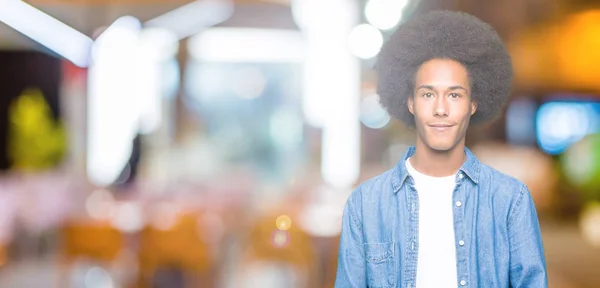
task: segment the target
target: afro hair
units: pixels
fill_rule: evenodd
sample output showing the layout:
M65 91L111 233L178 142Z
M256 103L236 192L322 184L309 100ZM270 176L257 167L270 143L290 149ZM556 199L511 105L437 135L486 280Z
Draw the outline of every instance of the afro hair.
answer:
M500 37L490 25L467 13L447 11L435 11L413 18L400 26L381 49L375 68L378 75L377 91L382 105L393 117L402 121L410 127L415 125L414 116L408 111L407 100L413 95L415 76L420 66L425 62L432 59L450 59L458 62L465 66L468 72L471 89L471 97L478 105L477 111L471 118L471 123L480 124L496 117L506 104L510 92L513 73L513 69L510 57Z

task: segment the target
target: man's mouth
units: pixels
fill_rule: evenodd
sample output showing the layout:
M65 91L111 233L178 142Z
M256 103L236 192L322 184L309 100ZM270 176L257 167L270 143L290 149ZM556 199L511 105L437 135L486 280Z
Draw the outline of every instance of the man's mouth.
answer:
M436 123L434 124L430 124L429 126L435 130L441 132L447 131L448 130L455 125L451 124L443 123Z

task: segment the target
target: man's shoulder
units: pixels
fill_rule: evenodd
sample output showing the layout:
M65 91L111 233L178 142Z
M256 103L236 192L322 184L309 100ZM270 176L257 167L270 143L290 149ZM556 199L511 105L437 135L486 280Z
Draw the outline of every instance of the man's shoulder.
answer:
M395 168L393 168L360 183L358 187L365 191L370 191L374 189L372 188L381 188L382 185L386 185L392 182L392 177L396 177L397 176Z
M382 196L389 195L393 194L393 184L392 186L393 177L398 177L394 167L382 173L360 183L352 193L350 198L360 201L364 203L373 203L377 200L381 200Z
M503 194L508 197L512 197L518 194L520 194L523 189L526 189L526 186L523 182L516 178L485 164L481 163L480 170L479 181L480 186L484 187L484 191L486 190L490 192Z

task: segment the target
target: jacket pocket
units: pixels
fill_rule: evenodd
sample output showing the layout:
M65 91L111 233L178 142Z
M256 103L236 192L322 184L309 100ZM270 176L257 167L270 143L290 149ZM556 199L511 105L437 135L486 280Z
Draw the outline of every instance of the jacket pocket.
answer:
M395 274L394 245L393 241L388 243L369 243L365 244L365 254L367 262L366 265L368 283L368 287L377 288L387 288L395 286Z

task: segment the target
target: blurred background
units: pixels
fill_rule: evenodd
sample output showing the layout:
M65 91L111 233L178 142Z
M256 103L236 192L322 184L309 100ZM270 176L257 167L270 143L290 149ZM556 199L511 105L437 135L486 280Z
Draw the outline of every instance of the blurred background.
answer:
M468 11L494 26L509 46L516 72L510 102L497 122L470 130L466 144L483 162L528 184L540 215L551 287L600 287L600 131L600 2L591 0L221 0L0 0L0 287L333 287L343 206L354 186L394 166L408 146L414 144L414 135L379 106L373 65L382 44L400 23L435 8Z

